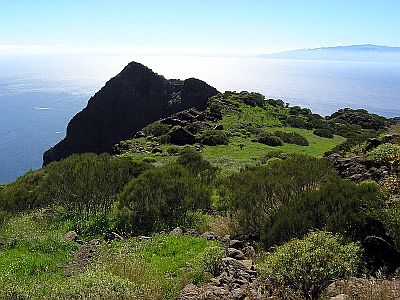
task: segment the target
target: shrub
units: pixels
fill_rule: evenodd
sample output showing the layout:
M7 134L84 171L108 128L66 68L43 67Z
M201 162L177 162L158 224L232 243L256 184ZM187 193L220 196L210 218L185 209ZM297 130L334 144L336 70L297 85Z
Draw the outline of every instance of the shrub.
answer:
M268 162L272 159L277 159L284 160L290 157L288 154L282 151L277 150L273 150L269 152L261 159L261 163L264 164Z
M265 104L265 98L262 94L254 92L248 92L244 91L239 94L241 101L246 104L252 106L256 106L263 107Z
M295 239L277 248L272 254L268 256L265 262L259 264L260 274L264 277L268 278L278 285L283 285L302 290L304 295L313 299L317 299L322 290L334 280L351 276L356 275L361 264L360 256L362 252L360 246L354 243L345 244L341 236L332 234L327 232L313 232L301 239Z
M282 141L286 143L299 145L302 146L308 146L309 144L307 139L301 135L297 133L293 132L287 133L289 132L275 131L274 134L275 136L279 137Z
M3 185L0 189L0 210L12 212L20 212L25 210L34 209L47 205L48 203L47 199L41 198L39 192L38 187L43 178L46 173L42 170L37 171L31 171L20 177L14 182L7 184Z
M322 137L328 138L332 138L334 137L333 132L329 129L316 129L313 131L314 135L316 135Z
M223 130L209 130L202 132L199 138L200 142L205 145L213 146L218 145L227 145L229 141L229 138L227 132Z
M376 184L370 183L355 184L351 182L344 180L339 177L331 178L329 183L317 190L310 192L300 194L292 200L281 206L271 217L266 224L262 237L263 242L266 247L270 247L284 243L293 238L299 238L311 230L317 229L330 231L341 234L356 240L361 240L368 235L382 235L382 232L370 232L375 228L368 228L368 224L376 223L375 212L379 210L383 204L379 188Z
M263 132L259 134L258 134L255 140L257 142L270 146L274 147L283 145L283 141L278 137L274 135L267 132Z
M181 151L176 163L184 167L191 173L193 177L200 181L209 183L214 177L216 170L216 168L211 165L208 161L204 160L200 153L195 150L191 148L186 148Z
M368 139L373 138L378 136L378 133L374 131L363 131L363 132L359 134L352 131L352 132L356 134L350 135L346 135L342 134L339 132L335 131L335 133L342 136L347 138L347 140L341 144L332 149L330 152L335 153L344 153L348 151L354 147L355 146L363 143L368 140Z
M328 161L305 156L295 156L282 160L274 161L262 166L248 168L223 179L221 187L221 195L222 201L227 203L230 212L234 217L238 223L243 233L250 233L259 234L272 213L282 205L303 191L308 192L317 189L332 177L335 172Z
M351 124L360 126L364 129L370 129L377 130L384 129L391 124L391 121L379 115L373 114L368 113L368 111L361 109L353 110L355 109L345 108L346 109L341 109L331 115L328 119L338 123Z
M393 240L398 253L400 253L400 203L397 203L391 207L387 210L387 214L385 216L384 222L390 236Z
M60 204L66 208L72 214L79 219L84 219L94 215L105 214L109 212L117 194L131 178L136 176L149 167L146 163L134 163L129 158L117 157L113 157L107 154L98 155L90 153L79 155L73 155L61 161L52 163L46 167L46 176L41 184L40 189L43 197L50 199L55 204Z
M385 143L385 144L380 145L367 153L368 158L374 162L378 164L385 165L389 165L392 159L396 154L400 153L400 145L397 145L389 143Z
M150 135L158 137L159 136L165 135L170 131L171 127L170 125L163 124L159 122L156 122L152 123L143 128L143 132L147 135Z
M302 128L310 130L312 129L312 125L308 122L307 118L301 115L296 115L298 116L293 115L289 115L285 121L288 125L297 128Z
M134 233L144 233L148 234L157 230L166 229L190 223L192 215L199 209L210 207L211 196L208 186L195 178L189 171L182 166L177 164L171 164L164 167L152 169L148 170L137 178L132 180L121 193L119 198L120 202L120 222L119 226L124 230Z

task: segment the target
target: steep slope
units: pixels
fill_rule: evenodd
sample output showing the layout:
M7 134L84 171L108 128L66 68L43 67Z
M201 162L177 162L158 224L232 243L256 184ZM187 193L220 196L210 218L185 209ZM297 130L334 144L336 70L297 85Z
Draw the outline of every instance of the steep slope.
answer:
M61 159L75 153L93 152L98 153L111 152L113 145L122 140L132 137L134 133L148 124L158 119L188 108L194 107L198 109L206 109L208 98L214 95L219 91L200 80L191 78L184 81L178 80L168 80L154 72L150 69L136 62L131 62L116 76L107 82L105 86L90 99L87 106L68 123L66 138L44 153L43 157L44 165Z

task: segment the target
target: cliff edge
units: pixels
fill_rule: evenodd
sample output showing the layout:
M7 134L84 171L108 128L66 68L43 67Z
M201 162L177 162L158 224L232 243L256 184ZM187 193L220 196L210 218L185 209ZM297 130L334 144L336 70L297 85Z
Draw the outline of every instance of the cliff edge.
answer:
M65 138L53 147L46 151L43 156L43 166L76 153L92 152L96 153L111 152L113 147L117 142L131 138L136 132L148 124L182 110L194 107L202 111L206 108L208 98L214 95L219 91L202 81L194 78L183 80L167 80L162 76L155 73L150 69L136 62L131 62L116 76L107 82L103 88L90 98L86 107L72 118L67 127L67 133Z

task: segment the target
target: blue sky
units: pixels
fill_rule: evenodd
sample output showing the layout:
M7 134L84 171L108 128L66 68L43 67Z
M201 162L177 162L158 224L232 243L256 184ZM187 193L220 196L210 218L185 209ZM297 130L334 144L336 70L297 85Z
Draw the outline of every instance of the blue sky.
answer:
M400 46L400 0L231 0L107 0L0 0L0 53L92 53L181 54L249 55L274 52L292 49L367 43L392 46Z

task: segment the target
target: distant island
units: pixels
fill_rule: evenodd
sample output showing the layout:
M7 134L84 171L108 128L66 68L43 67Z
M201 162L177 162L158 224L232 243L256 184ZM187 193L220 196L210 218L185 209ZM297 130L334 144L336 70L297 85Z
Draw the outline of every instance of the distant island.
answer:
M325 47L309 49L301 49L282 52L269 54L262 54L258 57L267 58L287 59L302 60L321 60L344 61L384 61L391 62L400 61L400 47L392 47L367 44L362 45L354 45L330 47Z

